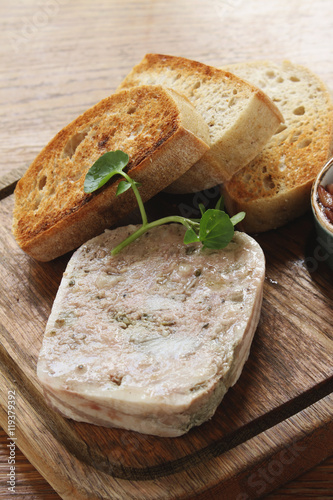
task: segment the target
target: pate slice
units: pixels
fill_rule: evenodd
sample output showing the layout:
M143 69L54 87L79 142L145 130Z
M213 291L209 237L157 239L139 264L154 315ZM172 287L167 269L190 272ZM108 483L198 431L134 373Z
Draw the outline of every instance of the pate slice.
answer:
M252 340L260 315L265 268L264 255L258 243L245 233L236 232L228 246L221 250L203 249L200 243L183 245L185 228L177 223L153 228L113 257L109 251L138 227L134 226L121 227L106 232L82 245L73 255L64 274L48 321L38 362L37 372L49 405L65 416L76 420L109 427L118 427L153 435L173 437L181 435L212 417L229 387L235 384L248 357Z

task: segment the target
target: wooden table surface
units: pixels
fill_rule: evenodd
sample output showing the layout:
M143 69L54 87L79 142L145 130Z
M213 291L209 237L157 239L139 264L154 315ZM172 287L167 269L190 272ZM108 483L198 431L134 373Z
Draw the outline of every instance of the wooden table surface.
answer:
M309 66L333 89L332 33L333 3L326 0L230 0L87 0L20 0L13 2L0 0L0 61L1 65L0 84L1 119L0 154L0 177L28 165L46 142L60 129L87 108L114 91L128 71L149 51L179 55L217 66L252 59L287 59ZM333 459L331 458L265 498L272 499L333 499ZM28 499L55 499L59 497L17 449L16 460L16 492L12 497ZM0 431L0 498L10 498L6 485L8 467L7 434Z

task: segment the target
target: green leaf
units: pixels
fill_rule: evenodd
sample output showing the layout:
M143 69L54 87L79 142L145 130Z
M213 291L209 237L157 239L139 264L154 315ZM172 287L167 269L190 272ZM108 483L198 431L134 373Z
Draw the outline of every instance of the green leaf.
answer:
M245 212L240 212L236 214L230 219L232 223L234 226L243 220L246 214Z
M202 242L203 248L220 249L228 245L234 234L234 225L241 221L245 216L244 212L238 213L230 219L228 215L222 210L223 204L222 196L218 201L215 208L206 210L202 203L198 205L201 213L201 219L189 219L179 216L171 216L165 217L153 222L148 223L147 217L139 191L136 187L141 185L132 179L123 170L129 162L129 156L123 152L118 150L108 152L101 156L92 166L87 173L84 184L84 190L87 194L93 192L101 187L110 179L115 175L120 175L126 180L120 180L117 187L116 195L126 192L130 188L132 188L140 209L142 220L142 226L112 250L112 255L116 255L120 251L126 246L150 229L159 225L174 222L183 224L187 229L184 236L184 244Z
M117 196L128 190L130 188L134 186L132 185L135 185L139 187L141 185L140 183L135 181L132 178L132 183L129 182L124 180L119 183L116 194Z
M228 215L222 211L214 209L208 209L204 214L201 220L200 226L199 237L204 246L208 248L216 249L225 248L231 240L234 234L234 227Z
M201 213L201 217L204 213L205 211L205 206L201 203L200 202L199 207Z
M224 200L222 195L217 202L215 208L217 210L221 210L221 212L224 208Z
M130 187L131 189L131 183L126 181L121 181L118 186L117 189L116 194L117 196L123 193L129 189Z
M199 238L199 237L192 228L187 230L184 236L184 244L187 244L196 242L200 241Z
M92 166L87 173L84 184L84 190L87 194L93 192L101 187L113 176L121 173L126 165L128 164L129 158L127 154L119 150L106 153L99 158L97 160Z

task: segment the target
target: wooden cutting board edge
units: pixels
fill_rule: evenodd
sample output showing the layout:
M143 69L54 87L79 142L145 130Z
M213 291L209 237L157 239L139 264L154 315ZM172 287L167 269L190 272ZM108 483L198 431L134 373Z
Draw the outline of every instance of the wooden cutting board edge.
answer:
M19 168L13 169L12 171L5 175L0 178L0 200L1 200L13 193L13 192L18 181L22 176L26 170L26 167L21 167Z
M261 432L259 426L257 435L229 450L215 457L200 463L193 463L193 467L173 474L172 487L170 483L170 475L149 481L131 481L119 479L98 471L66 452L66 460L60 463L56 451L58 443L51 434L46 423L41 420L37 407L25 400L21 393L21 399L25 405L24 411L26 418L33 416L29 435L20 435L20 425L17 426L17 440L20 449L62 498L84 500L95 498L109 498L110 493L115 498L132 498L141 499L155 498L176 499L195 498L199 500L221 498L221 491L227 499L228 492L237 500L259 498L316 465L333 453L332 397L329 393L332 387L332 381L328 381L319 393L317 402L313 394L308 400L309 406L286 418L281 422ZM12 171L0 180L0 200L12 194L18 180L27 168L20 168ZM2 426L7 430L7 414L4 410L7 401L2 401L0 420ZM6 387L15 387L15 380L10 380L3 369L1 376L6 378ZM34 435L43 436L42 442L34 441ZM45 450L49 449L53 450L46 461ZM86 477L85 485L80 481L80 477ZM73 479L68 485L68 477ZM76 473L81 468L81 474ZM311 453L305 452L311 449Z
M316 465L333 453L333 433L332 410L333 396L329 394L298 413L262 432L245 442L213 458L197 463L189 464L188 468L167 476L144 481L126 480L112 477L112 469L109 475L97 470L91 465L82 462L58 442L51 431L52 422L45 422L39 410L38 400L28 399L15 378L15 371L2 369L1 373L2 387L15 388L19 409L16 430L17 445L30 461L64 500L75 498L79 500L111 498L131 498L146 500L155 498L164 499L198 499L196 500L220 499L222 491L225 498L233 498L240 500L259 498ZM5 411L7 391L3 391L1 405L0 424L7 430L7 415ZM25 434L20 432L20 419L24 419Z

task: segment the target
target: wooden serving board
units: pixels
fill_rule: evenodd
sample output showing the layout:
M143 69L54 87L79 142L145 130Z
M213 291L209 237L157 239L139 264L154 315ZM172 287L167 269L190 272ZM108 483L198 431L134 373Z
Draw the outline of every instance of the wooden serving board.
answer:
M333 323L332 307L333 303L332 272L325 265L325 256L318 251L311 213L278 230L256 237L264 250L267 266L262 313L249 358L238 382L227 394L212 419L180 438L160 438L117 429L108 429L65 419L47 407L36 374L36 365L45 325L63 273L70 254L49 263L38 263L23 253L17 245L11 233L14 179L20 172L15 171L0 184L1 251L0 270L1 294L0 326L1 338L1 403L0 424L7 430L7 391L16 391L16 444L62 498L83 500L90 499L231 499L239 500L259 498L333 454L333 399L332 395ZM159 195L148 204L149 211L156 213L188 209L200 202L208 202L214 193L207 192L182 198Z

